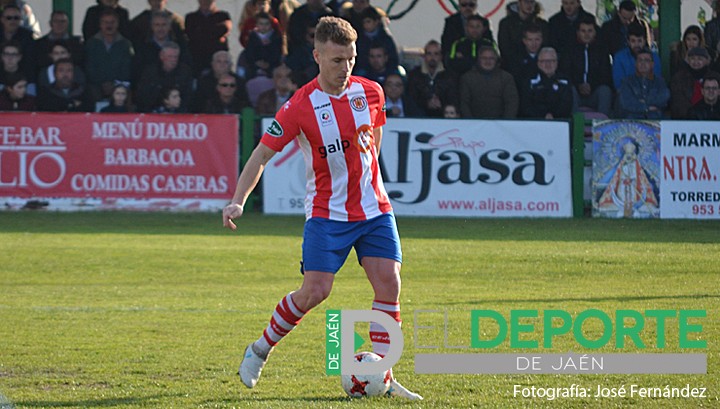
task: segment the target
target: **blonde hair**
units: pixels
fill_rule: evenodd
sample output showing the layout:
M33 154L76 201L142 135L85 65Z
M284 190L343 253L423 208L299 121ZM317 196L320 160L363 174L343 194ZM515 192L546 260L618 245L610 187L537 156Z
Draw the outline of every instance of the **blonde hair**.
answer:
M327 16L321 18L316 26L315 39L316 44L330 41L336 44L345 46L357 41L357 33L348 21L337 17Z

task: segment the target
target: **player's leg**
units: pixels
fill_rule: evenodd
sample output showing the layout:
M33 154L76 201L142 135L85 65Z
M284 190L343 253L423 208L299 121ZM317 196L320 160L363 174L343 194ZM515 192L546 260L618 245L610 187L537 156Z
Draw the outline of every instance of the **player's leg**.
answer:
M255 343L257 351L265 357L277 343L296 327L305 314L328 297L332 288L334 274L316 271L305 271L301 288L286 295L277 305L272 315L269 323L262 335Z
M401 323L399 299L401 285L400 274L402 255L401 247L394 216L390 213L382 215L364 222L362 236L354 243L359 262L364 269L374 291L373 309L381 311L391 316L396 322ZM385 356L389 348L389 339L387 331L377 323L370 323L370 336L373 346L373 352L381 356Z
M249 345L246 349L239 373L243 382L247 387L252 388L256 385L269 355L277 343L290 333L299 323L306 313L326 299L330 293L334 278L334 274L325 272L313 271L305 271L302 285L299 290L287 294L277 305L272 315L269 323L258 340Z
M382 311L394 318L401 325L399 297L400 291L400 264L397 260L375 257L362 257L362 263L375 294L372 309ZM379 324L371 321L370 328L370 334L374 352L382 357L389 351L390 343L389 336L386 329ZM388 393L391 396L396 396L412 400L423 400L422 396L409 390L400 384L393 376Z
M399 296L401 285L400 273L401 263L393 259L367 256L362 258L361 262L364 269L374 291L374 297L372 305L372 309L384 312L389 315L399 324L402 322L400 312ZM389 336L385 328L376 322L371 322L370 327L370 339L372 343L373 352L382 357L386 355L389 349Z
M269 355L277 343L290 333L299 323L303 316L329 296L334 279L334 275L344 263L352 246L353 238L337 233L337 222L321 219L311 219L306 222L303 240L303 282L301 288L285 296L277 305L268 325L260 337L246 348L244 357L239 372L243 382L247 387L251 388L255 386Z
M400 274L402 257L399 237L393 214L387 214L366 222L368 226L367 231L355 245L359 260L364 269L374 291L373 310L379 310L389 315L397 322L401 324L399 297L401 286ZM370 334L374 352L383 357L388 351L390 346L389 336L386 329L377 323L371 322L370 327ZM421 396L408 390L392 378L389 395L415 400L421 400Z

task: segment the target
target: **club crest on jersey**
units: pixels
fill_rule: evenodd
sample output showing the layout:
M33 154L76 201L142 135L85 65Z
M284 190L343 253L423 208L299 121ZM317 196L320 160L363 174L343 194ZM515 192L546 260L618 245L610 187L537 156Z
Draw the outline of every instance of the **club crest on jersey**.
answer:
M321 124L323 127L331 125L334 122L331 114L329 110L324 110L320 112L320 116Z
M366 109L368 104L366 98L363 96L355 96L357 97L354 97L350 100L350 104L353 110L358 111L362 111Z
M273 121L266 131L269 135L276 137L280 137L283 135L284 131L280 124L276 121L278 120L273 120Z

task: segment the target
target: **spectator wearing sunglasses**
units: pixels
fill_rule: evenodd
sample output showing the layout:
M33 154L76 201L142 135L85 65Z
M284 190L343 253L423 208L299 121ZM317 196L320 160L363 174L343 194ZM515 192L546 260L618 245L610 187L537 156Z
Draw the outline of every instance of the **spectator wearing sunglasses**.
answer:
M211 68L203 73L198 80L195 96L194 112L202 112L205 108L207 103L217 92L217 84L222 76L229 73L234 76L236 85L235 90L236 98L242 101L249 106L249 99L246 87L246 82L233 72L232 57L228 51L221 51L214 52L211 61Z
M36 39L40 38L42 30L39 22L34 14L33 10L26 0L0 0L0 10L12 5L17 6L21 13L21 26L30 30L33 34L33 38Z
M11 41L19 46L22 57L20 64L20 69L30 83L36 83L36 57L34 40L32 31L22 26L22 14L20 9L16 4L11 4L2 9L2 14L0 17L0 44Z
M216 86L216 92L207 103L204 110L205 113L216 114L240 114L243 109L248 106L247 100L243 100L237 97L235 92L238 85L235 77L230 73L221 75Z

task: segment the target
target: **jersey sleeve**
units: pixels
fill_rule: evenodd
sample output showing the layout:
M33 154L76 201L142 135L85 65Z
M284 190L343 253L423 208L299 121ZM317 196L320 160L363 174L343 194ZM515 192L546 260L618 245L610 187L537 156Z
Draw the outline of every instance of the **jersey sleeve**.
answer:
M270 126L264 132L260 142L277 152L282 151L284 147L300 134L300 128L298 118L298 113L296 107L298 101L291 98L277 113Z
M378 103L379 110L378 108L377 114L374 121L374 127L377 128L384 126L386 123L386 102L384 92L382 88L379 84L375 83L376 87L375 87L378 94L379 99Z

